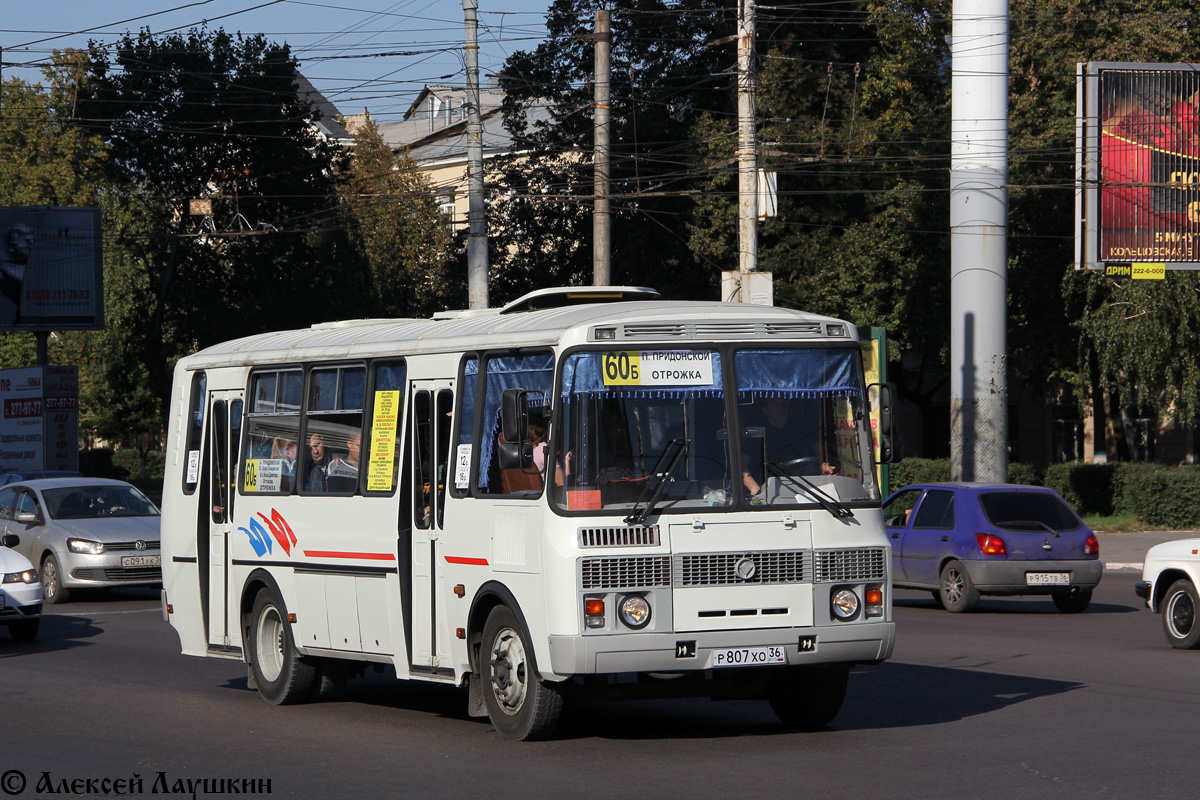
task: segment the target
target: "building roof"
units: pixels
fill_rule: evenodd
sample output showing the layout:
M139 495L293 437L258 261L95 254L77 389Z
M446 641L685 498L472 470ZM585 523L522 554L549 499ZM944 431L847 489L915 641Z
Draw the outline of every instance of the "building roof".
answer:
M295 77L297 95L300 101L309 103L314 110L318 112L318 116L313 125L325 137L338 143L347 144L353 139L352 135L338 120L342 116L336 107L305 77L297 71Z
M394 150L405 149L417 163L465 159L467 147L467 89L445 85L427 85L410 107L402 120L378 124L383 141ZM520 147L504 127L501 109L505 94L497 89L480 89L480 110L484 156L510 152ZM530 122L549 119L549 109L541 104L530 108Z

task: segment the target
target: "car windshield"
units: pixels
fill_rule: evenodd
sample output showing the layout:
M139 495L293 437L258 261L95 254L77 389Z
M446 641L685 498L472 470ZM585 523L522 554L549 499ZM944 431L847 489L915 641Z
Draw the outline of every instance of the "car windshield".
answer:
M105 517L158 516L159 512L152 502L132 486L110 486L86 486L45 489L43 494L50 516L55 519L83 519Z
M1002 529L1018 532L1061 532L1079 529L1082 522L1070 507L1057 495L1044 492L1016 491L985 492L979 496L980 504L989 522Z

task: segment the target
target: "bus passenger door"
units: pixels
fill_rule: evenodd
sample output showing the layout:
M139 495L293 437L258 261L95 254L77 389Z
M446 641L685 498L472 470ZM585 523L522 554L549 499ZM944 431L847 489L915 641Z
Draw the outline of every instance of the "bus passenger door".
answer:
M414 381L412 385L409 439L412 443L410 468L412 472L411 490L412 528L412 644L411 663L413 667L437 668L442 664L449 665L449 642L437 631L443 611L439 606L443 592L437 591L444 572L439 562L440 543L448 466L453 402L452 381Z
M207 628L209 648L222 648L230 646L228 565L229 561L229 536L232 530L233 505L236 494L233 477L238 462L243 406L242 391L210 393L210 421L208 442L209 452L206 461L210 472L207 482L211 496L201 501L207 504L209 521L208 552L206 563L209 575L207 604L208 610Z

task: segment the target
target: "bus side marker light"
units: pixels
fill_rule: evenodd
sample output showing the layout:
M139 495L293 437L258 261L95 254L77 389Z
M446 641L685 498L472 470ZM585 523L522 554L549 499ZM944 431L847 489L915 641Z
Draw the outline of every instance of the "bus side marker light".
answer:
M466 635L465 628L460 627L456 629L456 637L459 639L465 639Z
M288 613L287 618L289 623L295 624L297 620L295 613Z
M465 597L465 585L461 584L454 585L453 591L455 595L461 598Z
M168 614L172 614L173 612L173 604L167 604L166 607L166 613Z

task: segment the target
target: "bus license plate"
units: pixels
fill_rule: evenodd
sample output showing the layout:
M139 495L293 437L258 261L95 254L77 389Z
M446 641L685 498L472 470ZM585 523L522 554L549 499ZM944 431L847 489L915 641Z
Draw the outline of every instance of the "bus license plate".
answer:
M765 647L741 648L729 648L713 649L712 654L712 667L756 666L787 663L786 654L782 646L769 646Z
M123 568L140 567L157 567L161 566L161 557L158 555L150 556L124 556L121 560L121 564Z
M1026 576L1027 585L1070 585L1070 573L1066 572L1056 572L1042 573L1028 572Z

